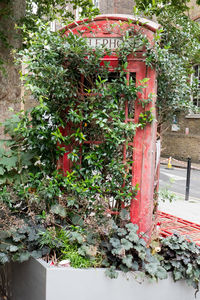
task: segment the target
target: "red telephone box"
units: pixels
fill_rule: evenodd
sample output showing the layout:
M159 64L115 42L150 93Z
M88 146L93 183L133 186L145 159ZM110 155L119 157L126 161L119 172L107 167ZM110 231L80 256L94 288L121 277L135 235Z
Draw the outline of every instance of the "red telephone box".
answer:
M152 123L147 125L144 129L138 128L133 141L128 145L132 147L132 155L133 159L132 170L132 186L139 185L139 190L135 199L132 200L130 208L131 221L139 226L139 230L150 236L153 223L154 196L155 190L155 179L157 175L155 170L156 158L156 136L157 128L156 119ZM106 61L110 63L111 73L118 64L118 58L115 54L115 49L121 44L121 32L117 29L122 27L125 34L130 27L146 36L149 42L153 44L153 35L158 27L156 23L144 19L136 20L133 16L119 15L103 15L91 20L78 21L64 28L66 36L70 32L77 35L81 35L86 38L89 44L94 48L99 45L103 45L111 49L112 55L103 57L101 61ZM125 103L125 123L132 122L137 123L141 112L152 109L153 114L156 115L155 104L155 98L143 109L139 100L141 98L147 99L149 94L156 94L156 71L146 66L143 54L145 50L144 47L132 55L128 55L127 80L134 74L136 83L145 78L149 78L146 87L140 95L138 95L138 99L135 103L134 114L134 119L129 117L128 112L128 103ZM67 146L65 155L60 159L59 164L62 168L63 172L70 171L71 162L68 158L68 155L72 149L72 146ZM63 135L68 135L69 125L63 131ZM126 146L124 146L124 155L123 160L126 161ZM93 142L94 143L101 143L99 141ZM90 143L90 141L85 142Z

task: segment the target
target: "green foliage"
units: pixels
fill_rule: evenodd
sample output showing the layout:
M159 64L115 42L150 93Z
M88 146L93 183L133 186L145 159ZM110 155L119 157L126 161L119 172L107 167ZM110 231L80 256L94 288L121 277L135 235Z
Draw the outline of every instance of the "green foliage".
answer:
M54 20L56 18L62 19L64 21L69 21L70 18L74 20L74 18L73 10L77 10L76 9L81 7L80 16L83 17L89 16L90 17L94 15L98 14L99 10L98 9L94 7L93 2L90 0L47 0L49 1L43 0L26 0L26 17L22 20L25 21L28 25L28 22L37 20L38 19ZM71 7L71 10L68 8Z
M176 200L177 197L175 193L174 193L169 190L169 186L168 186L164 188L162 188L160 189L159 194L159 199L164 202L166 201L173 202L175 200Z
M187 11L188 9L187 3L191 1L189 0L173 0L169 2L170 1L164 0L135 0L136 4L139 9L145 12L145 14L149 15L149 14L158 16L158 15L162 14L162 12L164 9L169 7L170 8L177 9L182 12ZM198 1L195 2L198 4Z
M1 215L0 230L0 265L4 264L11 261L17 261L22 262L29 259L31 257L38 258L47 254L51 250L47 247L40 247L40 238L39 233L41 230L45 230L43 225L37 219L33 220L29 219L23 219L23 217L10 211L1 203L1 210L0 217Z
M145 128L147 124L152 123L152 122L155 118L152 113L151 111L146 111L142 113L140 113L138 122L141 128L143 129Z
M75 19L74 11L78 8L80 9L80 18L86 17L90 18L95 15L99 13L98 9L94 7L92 0L30 0L22 1L21 5L26 5L24 12L21 12L21 15L16 13L13 9L13 1L7 0L1 0L0 16L1 22L7 23L15 20L15 23L19 26L23 26L30 30L34 33L37 29L36 23L39 19L40 21L45 22L56 20L61 23L62 22L66 23ZM0 41L5 52L8 49L13 48L12 43L9 38L6 32L0 29ZM23 45L24 47L28 47L28 37L25 31L16 31L16 28L12 27L14 39L18 38L19 40L23 39L25 43ZM5 63L4 59L0 57L0 70L6 75Z
M52 33L49 28L38 21L38 30L31 38L29 50L25 50L19 53L19 63L22 59L27 65L27 73L23 78L26 88L30 90L39 104L29 112L21 114L4 124L14 141L12 148L22 156L26 150L32 164L26 164L26 177L22 179L22 163L19 167L20 183L26 187L19 189L18 195L30 203L37 203L38 214L42 209L47 209L52 213L63 218L68 216L72 223L81 222L93 212L102 215L107 208L114 210L120 209L122 200L128 205L137 192L138 186L132 187L131 182L131 176L132 155L128 143L132 141L137 128L147 126L152 120L152 112L146 111L141 114L139 124L125 123L125 102L128 102L130 117L134 118L134 102L148 80L144 78L136 87L135 80L131 77L127 85L126 70L127 66L125 54L129 54L132 48L127 45L135 43L135 50L143 44L146 45L147 39L140 41L141 35L136 35L130 39L129 35L124 37L124 50L123 60L111 77L107 66L99 63L106 50L98 47L95 51L87 45L85 39L75 35L62 36L58 33ZM59 167L57 160L69 151L68 157L73 163L72 172L63 176L54 170ZM127 144L127 154L126 165L121 161L124 144ZM143 109L152 100L140 99ZM97 144L88 144L84 141L97 141ZM18 122L14 123L16 117Z
M160 254L163 256L163 260L161 262L162 266L168 271L171 271L173 275L175 281L183 279L186 279L187 283L192 286L198 291L198 289L200 278L200 261L199 257L200 253L200 247L193 242L185 239L186 238L177 234L166 238L161 241L162 245L162 249Z
M131 223L127 223L124 227L117 226L116 224L113 224L112 232L107 239L102 242L101 244L105 257L103 263L106 267L110 267L106 272L107 275L112 278L117 278L118 274L116 270L120 270L124 272L133 271L140 271L144 273L153 279L163 279L167 278L167 273L165 269L161 266L160 261L156 257L151 254L150 250L147 246L144 237L139 237L137 233L138 229L137 225Z
M197 85L191 85L189 78L193 72L193 65L199 62L200 44L199 38L200 34L200 27L198 23L191 20L186 14L188 0L182 1L153 1L137 0L136 4L140 11L147 16L151 17L156 15L157 22L161 25L161 29L158 30L155 39L155 46L149 50L146 60L147 64L151 65L154 60L158 75L157 79L158 83L157 99L158 115L158 120L160 124L166 121L172 122L173 114L182 111L187 112L195 109L190 100L191 94L198 89Z
M45 231L40 233L41 238L40 243L41 247L47 246L54 251L56 251L57 257L60 260L69 260L70 267L79 268L87 268L97 266L99 263L99 259L97 255L96 251L92 253L92 247L94 246L88 244L85 240L84 236L87 232L83 231L77 227L72 227L68 230L64 228L60 229L51 228Z

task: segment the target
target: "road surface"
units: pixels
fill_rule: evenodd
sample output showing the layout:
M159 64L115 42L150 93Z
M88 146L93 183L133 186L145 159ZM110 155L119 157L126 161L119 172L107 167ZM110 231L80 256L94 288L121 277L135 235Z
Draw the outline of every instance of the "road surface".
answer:
M161 165L160 172L160 189L167 188L171 191L174 192L182 198L186 197L185 196L186 182L186 176L187 170L185 169L179 168L175 168L169 169L165 166ZM196 170L191 170L190 191L190 198L192 198L200 201L200 171Z

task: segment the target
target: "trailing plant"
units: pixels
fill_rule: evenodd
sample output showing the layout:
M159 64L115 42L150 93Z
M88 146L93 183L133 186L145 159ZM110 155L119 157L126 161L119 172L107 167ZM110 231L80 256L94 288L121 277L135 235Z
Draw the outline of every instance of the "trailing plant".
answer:
M20 213L12 213L1 201L1 210L0 214L1 218L0 229L0 265L13 261L17 261L22 262L27 260L31 257L38 258L49 253L50 249L47 247L39 247L40 243L40 238L39 233L41 230L45 231L45 227L34 217L31 218L27 216L26 218L20 217Z
M171 271L173 275L174 280L177 281L183 279L185 279L187 283L195 288L197 293L199 289L200 273L200 247L190 240L186 240L185 237L178 235L180 234L175 234L172 236L170 236L162 240L161 243L162 246L160 254L163 258L161 264L167 271Z
M155 256L151 254L150 248L148 248L146 243L144 237L141 232L139 237L137 233L138 231L138 227L136 224L128 223L123 226L118 226L115 224L113 224L111 233L107 240L102 241L101 245L103 249L105 257L103 265L110 268L105 271L107 275L112 278L117 278L118 274L117 270L120 270L124 272L135 271L140 271L140 275L142 273L154 279L163 279L167 278L167 273L165 269L161 265L159 260Z

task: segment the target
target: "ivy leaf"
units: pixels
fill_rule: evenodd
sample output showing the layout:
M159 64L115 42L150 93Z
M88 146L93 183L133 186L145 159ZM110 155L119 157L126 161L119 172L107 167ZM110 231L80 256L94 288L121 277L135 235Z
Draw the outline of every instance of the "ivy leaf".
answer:
M33 230L29 230L31 231L28 233L28 239L30 242L38 240L38 236L39 237L37 233Z
M11 236L11 232L9 231L2 231L4 230L0 231L0 240L5 239Z
M83 246L79 247L78 252L80 255L84 257L87 253L88 249L86 248L89 248L85 245L81 245Z
M14 245L10 245L9 250L11 252L16 252L18 249L18 247Z
M27 261L30 257L31 254L28 252L23 252L25 253L21 253L18 258L18 261L22 263L22 262Z
M12 237L13 239L13 241L18 242L26 238L27 237L23 234L18 234L20 233L15 232Z
M130 219L130 214L126 209L122 209L120 213L120 216L122 220L126 221Z
M174 277L173 275L175 281L177 281L183 278L183 274L178 270L174 270L173 273Z
M188 263L190 264L187 265L186 274L191 275L193 270L193 268L192 264Z
M9 262L9 257L4 253L0 253L0 264L4 264L8 262Z
M116 255L120 257L124 257L125 255L125 250L121 245L120 247L112 249L111 253L114 255Z
M120 241L118 238L112 238L111 237L110 242L114 248L117 248L121 246Z
M132 231L136 233L138 229L138 226L136 224L130 223L128 224L125 225L125 226L130 233Z
M67 217L66 216L66 210L64 206L63 208L63 206L59 204L54 204L56 205L52 205L51 208L51 212L58 215L63 218Z
M107 259L104 259L101 264L103 265L101 266L107 267L111 266L110 265Z
M154 262L146 264L145 265L145 270L150 274L153 276L155 276L156 272L157 274L158 267L158 263L152 263Z
M119 228L117 231L118 235L121 237L126 235L127 233L126 229L124 228Z
M131 268L133 263L132 262L133 258L132 255L129 255L125 256L122 260L122 262L129 268Z
M146 250L143 246L139 245L135 245L137 246L134 246L134 248L138 253L138 255L143 261L146 257Z
M0 185L7 183L6 182L6 177L2 177L4 178L0 178Z
M72 241L76 241L80 244L82 244L84 240L82 235L80 233L76 232L71 232L71 235L70 240Z
M126 250L130 250L133 246L133 244L129 241L128 240L123 238L122 240L121 238L121 244L124 248Z
M31 252L30 251L30 256L36 259L43 257L42 256L42 251L40 250L35 250Z
M105 273L106 275L112 279L116 279L118 276L118 272L117 272L115 267L113 266L112 266L106 270Z
M27 233L28 229L28 226L22 226L24 227L20 227L18 230L18 232L23 234Z
M168 276L167 272L163 267L159 266L158 265L156 274L159 279L166 279Z
M5 157L1 159L0 164L2 165L9 171L14 168L15 168L18 160L18 158L14 156L10 157Z
M34 156L34 153L30 152L24 152L26 153L21 153L21 160L23 163L23 165L30 166L32 164L31 160Z
M142 238L139 239L139 244L144 247L146 247L146 243L144 239Z
M0 175L4 175L5 171L3 167L0 167Z
M198 256L197 259L197 264L200 265L200 256Z
M130 270L128 267L123 264L120 264L119 267L120 270L125 273L129 272Z
M73 215L72 220L72 222L74 225L83 226L84 223L82 218L78 215Z
M137 243L139 239L138 235L136 233L132 232L131 232L125 237L128 239L132 242L133 242Z
M139 269L139 265L137 261L134 261L132 265L132 269L135 271L138 271Z

